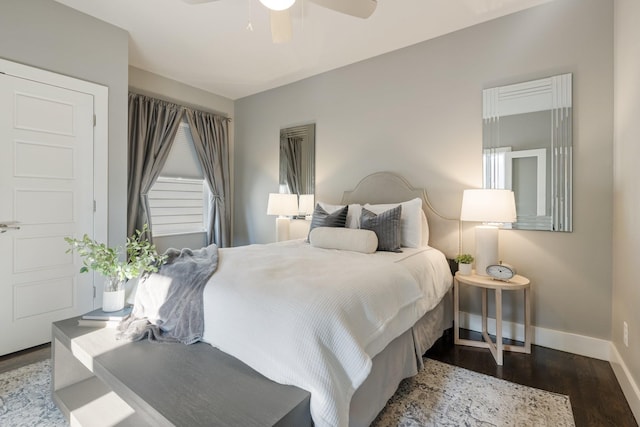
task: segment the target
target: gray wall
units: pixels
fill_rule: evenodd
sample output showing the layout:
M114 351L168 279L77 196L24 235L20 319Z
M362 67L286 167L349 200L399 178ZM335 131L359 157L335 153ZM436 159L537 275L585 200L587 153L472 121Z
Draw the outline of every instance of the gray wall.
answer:
M640 384L640 311L637 307L640 303L640 289L637 278L637 266L640 249L640 224L638 220L640 209L640 195L637 190L640 180L640 170L637 163L640 158L640 58L640 25L640 3L636 0L616 0L615 26L615 135L614 156L615 160L614 199L613 267L614 265L612 340L633 378L636 384ZM629 330L629 348L623 344L623 324L626 320ZM640 420L640 396L636 395L634 411L637 420Z
M158 75L150 72L133 67L129 67L129 88L133 92L150 96L205 111L216 113L234 119L234 102L229 99ZM170 247L179 248L199 248L206 245L206 235L202 233L187 234L172 236L157 237L153 240L159 251L163 251ZM234 140L233 121L229 128L231 167L231 174L233 177ZM233 182L232 184L232 195L233 193Z
M196 109L212 112L228 117L233 117L234 113L234 104L231 99L208 92L185 84L138 68L129 66L129 88L134 92L162 99L182 105L189 106Z
M104 85L109 88L109 239L109 244L123 244L126 234L126 195L127 165L126 161L127 127L127 96L128 34L123 30L78 12L51 0L1 0L0 5L0 57L16 62Z
M268 193L278 190L278 129L297 123L316 122L316 195L319 200L338 202L343 190L352 189L363 176L383 169L400 173L416 186L426 187L434 206L447 216L458 217L463 189L481 186L482 89L568 72L573 73L574 97L574 233L559 233L509 230L501 232L501 257L533 281L533 323L537 326L605 339L611 336L612 219L613 51L613 3L597 0L559 0L260 94L236 101L235 245L274 241L274 218L265 215ZM430 220L434 245L443 249L451 257L457 252L457 224L436 224ZM472 226L465 223L462 241L465 252L473 251ZM479 312L475 298L468 298L462 309ZM521 309L507 314L507 318L522 322Z

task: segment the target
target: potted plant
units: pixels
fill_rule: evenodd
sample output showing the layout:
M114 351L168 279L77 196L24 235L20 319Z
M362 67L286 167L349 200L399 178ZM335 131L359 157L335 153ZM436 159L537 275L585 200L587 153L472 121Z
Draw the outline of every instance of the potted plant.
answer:
M470 254L459 254L455 259L458 264L458 271L463 275L470 275L472 271L472 262L474 261L474 257Z
M96 271L105 277L105 281L103 297L103 311L117 311L124 307L125 294L124 285L127 280L138 277L151 272L157 272L159 267L167 259L166 255L158 255L156 247L143 237L148 231L148 227L145 223L143 230L136 230L135 235L127 238L125 247L111 248L104 244L95 241L85 234L82 239L76 239L65 236L65 240L71 247L66 253L76 251L83 259L83 265L79 272L84 273L92 270Z

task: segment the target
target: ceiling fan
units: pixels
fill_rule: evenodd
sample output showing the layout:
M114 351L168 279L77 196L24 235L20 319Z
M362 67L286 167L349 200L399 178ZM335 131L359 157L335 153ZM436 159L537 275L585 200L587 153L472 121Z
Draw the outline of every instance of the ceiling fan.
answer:
M292 40L292 28L290 10L296 0L260 0L261 3L270 10L270 15L272 39L274 43L283 43ZM377 4L377 0L309 0L323 7L348 15L365 19L369 17L375 11ZM219 0L181 0L187 3L194 4L206 3Z

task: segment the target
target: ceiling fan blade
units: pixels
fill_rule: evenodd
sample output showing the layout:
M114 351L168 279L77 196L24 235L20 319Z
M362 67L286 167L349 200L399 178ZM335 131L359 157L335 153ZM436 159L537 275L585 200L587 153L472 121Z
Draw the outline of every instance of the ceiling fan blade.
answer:
M274 43L285 43L291 41L292 37L292 28L291 17L288 9L281 11L270 10L270 15L272 39Z
M218 1L216 0L181 0L184 2L190 4L196 4L207 3L215 1Z
M377 6L377 0L311 0L312 2L329 9L349 15L365 19L371 16Z

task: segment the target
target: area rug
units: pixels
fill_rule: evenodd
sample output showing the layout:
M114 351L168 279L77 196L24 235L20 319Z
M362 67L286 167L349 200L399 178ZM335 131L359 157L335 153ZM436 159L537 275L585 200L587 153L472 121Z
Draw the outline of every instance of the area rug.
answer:
M45 360L0 374L0 426L5 427L39 426L54 427L66 427L69 425L51 399L51 375L50 360Z
M417 426L432 427L463 426L473 427L504 426L518 426L552 427L575 426L570 403L568 396L553 393L513 383L429 359L424 358L425 369L414 377L404 380L372 425L378 427L400 426L404 427Z
M512 383L425 358L425 368L416 376L403 381L398 390L371 426L380 427L400 426L404 427L491 426L534 426L538 427L551 426L557 427L574 426L569 397ZM0 427L38 426L57 427L69 427L67 423L51 399L51 375L50 360L40 362L0 374Z

